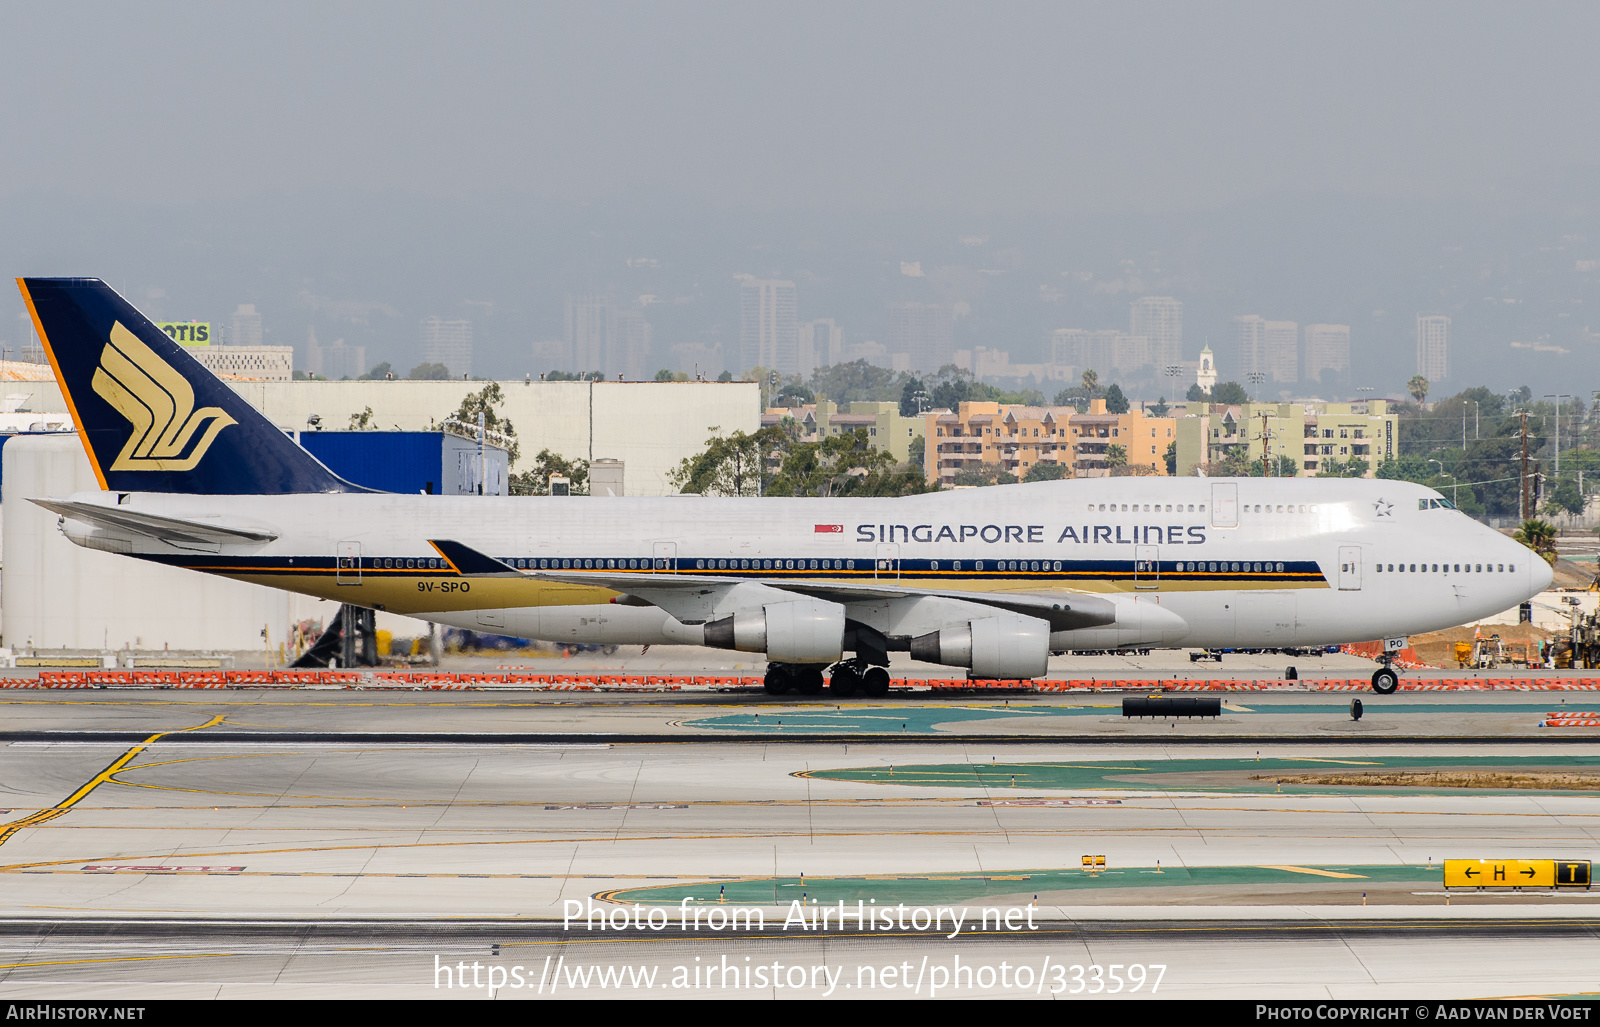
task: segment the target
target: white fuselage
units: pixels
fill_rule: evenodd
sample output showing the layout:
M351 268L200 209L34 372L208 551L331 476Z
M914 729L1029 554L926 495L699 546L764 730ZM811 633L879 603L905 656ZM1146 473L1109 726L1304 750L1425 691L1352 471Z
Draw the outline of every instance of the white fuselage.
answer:
M134 511L269 531L278 537L263 544L177 546L67 519L65 532L81 544L481 631L561 641L648 644L701 642L700 629L654 606L611 602L626 589L542 579L537 574L636 573L753 581L781 590L787 581L854 583L881 591L846 603L848 619L890 637L914 637L970 615L974 602L1006 596L1034 599L1092 593L1116 604L1116 624L1054 632L1049 643L1056 650L1125 646L1272 647L1341 643L1439 630L1507 610L1542 590L1552 577L1545 562L1517 543L1445 506L1435 491L1404 482L1351 479L1230 479L1122 477L991 487L892 499L553 498L451 497L374 494L228 496L122 493L119 505ZM464 578L440 560L429 539L455 540L534 576ZM88 493L73 500L117 506L117 493Z

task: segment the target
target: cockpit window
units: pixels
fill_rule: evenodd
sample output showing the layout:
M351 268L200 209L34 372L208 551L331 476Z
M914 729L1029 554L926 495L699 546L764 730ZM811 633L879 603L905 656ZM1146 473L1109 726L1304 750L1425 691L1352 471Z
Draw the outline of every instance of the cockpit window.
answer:
M1418 498L1419 509L1444 509L1453 510L1458 509L1448 500L1432 498Z

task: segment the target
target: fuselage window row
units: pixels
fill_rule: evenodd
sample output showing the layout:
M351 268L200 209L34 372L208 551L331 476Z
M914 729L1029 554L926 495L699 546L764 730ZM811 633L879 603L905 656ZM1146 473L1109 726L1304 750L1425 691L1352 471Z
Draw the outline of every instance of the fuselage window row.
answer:
M1517 570L1515 564L1461 564L1449 565L1432 564L1430 569L1430 564L1398 564L1391 564L1377 563L1375 566L1376 572L1391 572L1395 573L1410 572L1419 572L1444 573L1513 573Z

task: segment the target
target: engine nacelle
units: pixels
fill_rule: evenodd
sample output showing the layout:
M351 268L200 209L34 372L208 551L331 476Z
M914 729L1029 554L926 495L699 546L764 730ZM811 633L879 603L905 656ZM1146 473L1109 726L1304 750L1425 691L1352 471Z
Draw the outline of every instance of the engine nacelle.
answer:
M764 652L773 662L794 663L831 663L842 657L845 626L845 611L843 605L817 600L804 600L769 604L759 609L740 611L728 617L706 623L704 627L705 645L748 652Z
M1049 622L1034 618L1003 614L992 618L983 618L916 637L909 643L912 657L922 661L970 668L972 678L1021 679L1038 677L1046 674L1050 645Z

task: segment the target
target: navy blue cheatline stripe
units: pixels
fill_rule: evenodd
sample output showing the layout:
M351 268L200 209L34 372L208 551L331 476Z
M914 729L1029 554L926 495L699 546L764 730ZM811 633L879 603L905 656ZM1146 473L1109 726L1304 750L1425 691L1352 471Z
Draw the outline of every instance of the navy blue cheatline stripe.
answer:
M1240 581L1297 583L1326 580L1316 561L1159 561L1156 569L1144 567L1131 560L1046 561L1042 560L898 560L898 568L878 569L873 559L770 559L678 558L675 570L647 557L525 558L496 558L517 569L533 570L684 574L735 579L747 577L807 579L874 578L884 573L923 579L1009 578L1036 581L1113 580L1137 576L1180 582ZM252 574L323 575L341 570L334 557L280 557L153 554L144 557L159 563L215 573ZM457 572L441 558L362 557L359 566L341 569L376 578L434 577ZM713 563L748 563L762 566L698 566Z

